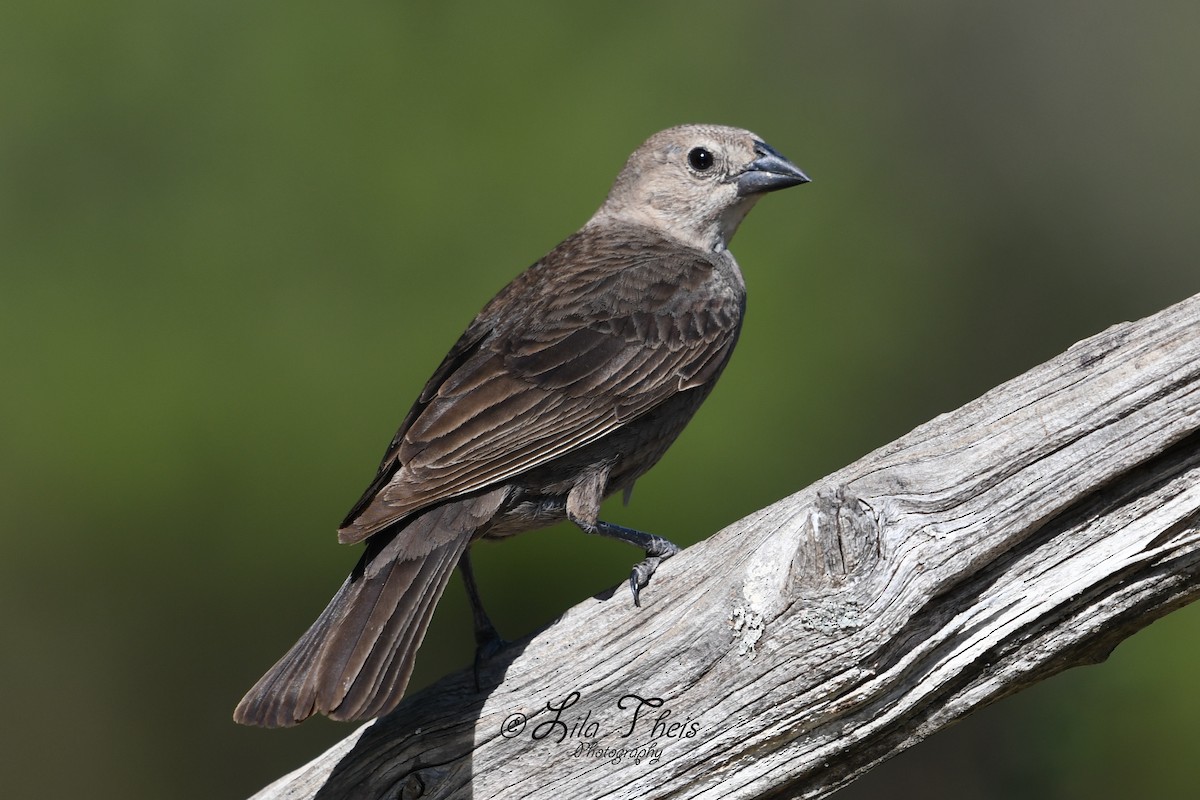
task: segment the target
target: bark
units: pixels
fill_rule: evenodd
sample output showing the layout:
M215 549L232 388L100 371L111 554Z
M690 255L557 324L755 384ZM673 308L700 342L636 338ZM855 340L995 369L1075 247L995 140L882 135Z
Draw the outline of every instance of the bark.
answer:
M549 627L502 652L484 674L484 691L476 692L470 671L454 674L408 699L389 716L361 728L323 756L260 792L255 798L726 798L821 797L974 709L1075 665L1102 661L1121 640L1200 593L1200 299L1199 295L1139 322L1119 324L784 500L745 518L666 562L635 609L624 586L575 606Z

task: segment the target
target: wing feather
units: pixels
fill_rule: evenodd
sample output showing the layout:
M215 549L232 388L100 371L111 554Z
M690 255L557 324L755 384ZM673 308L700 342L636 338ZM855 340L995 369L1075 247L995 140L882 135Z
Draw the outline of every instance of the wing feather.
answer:
M588 236L585 228L516 279L487 305L432 377L388 449L375 481L342 527L343 541L358 541L423 508L502 482L595 442L678 393L713 379L728 358L739 333L745 293L732 259L689 249L641 228L617 237Z

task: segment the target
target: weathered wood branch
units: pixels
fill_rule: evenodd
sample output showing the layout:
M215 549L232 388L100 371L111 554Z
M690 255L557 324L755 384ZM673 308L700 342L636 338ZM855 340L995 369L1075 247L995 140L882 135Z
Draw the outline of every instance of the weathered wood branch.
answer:
M502 653L479 694L468 671L451 676L406 700L392 715L362 728L322 757L260 792L256 798L744 798L824 796L867 769L978 707L1077 664L1101 661L1122 639L1200 594L1200 299L1198 295L1145 320L1113 327L838 472L687 549L662 567L638 610L628 600L627 589L580 603L551 626Z

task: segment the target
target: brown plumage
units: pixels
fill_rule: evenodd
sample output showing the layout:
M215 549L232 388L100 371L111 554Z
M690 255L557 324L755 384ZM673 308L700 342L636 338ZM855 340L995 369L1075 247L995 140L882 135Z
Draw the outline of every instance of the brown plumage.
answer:
M737 340L746 299L742 276L726 246L750 207L763 193L807 182L803 173L747 130L689 124L655 134L630 157L605 202L586 225L519 276L485 306L428 381L387 450L376 477L338 530L341 542L367 542L357 567L306 634L249 692L234 712L236 722L272 727L292 725L317 712L342 720L369 718L390 711L401 699L429 619L455 565L462 561L472 601L477 599L465 554L473 539L502 537L569 519L586 531L620 538L644 548L648 557L630 575L635 602L659 563L678 550L666 540L597 520L601 500L628 488L658 460L688 422L723 371ZM476 605L476 635L482 647L495 633Z

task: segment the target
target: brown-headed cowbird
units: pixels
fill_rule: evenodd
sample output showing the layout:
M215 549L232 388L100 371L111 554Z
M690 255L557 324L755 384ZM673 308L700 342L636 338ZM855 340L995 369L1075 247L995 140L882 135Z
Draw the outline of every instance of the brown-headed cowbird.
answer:
M655 134L630 156L602 206L584 226L510 283L483 308L428 381L387 449L376 476L339 528L340 542L367 542L362 558L317 621L248 693L234 712L237 723L272 727L293 725L318 712L343 721L386 714L401 700L429 620L455 566L460 563L472 603L480 654L498 639L479 602L467 554L474 539L504 537L568 519L585 531L629 541L647 552L629 576L635 604L659 563L679 550L665 539L598 520L602 499L632 486L662 456L712 389L738 340L745 304L744 280L727 246L743 218L762 194L809 181L801 171L751 132L722 126L684 125Z

